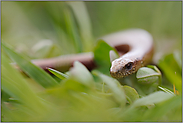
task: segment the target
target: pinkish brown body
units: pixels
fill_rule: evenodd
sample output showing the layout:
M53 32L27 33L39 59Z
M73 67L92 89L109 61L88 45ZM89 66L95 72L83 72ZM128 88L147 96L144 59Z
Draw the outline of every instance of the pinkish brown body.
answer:
M151 35L146 31L141 29L130 29L123 31L119 32L108 35L101 38L113 47L115 47L121 56L113 61L112 60L112 65L110 69L110 73L112 77L116 78L120 78L125 77L136 72L140 67L147 65L151 61L153 54L153 39ZM69 55L65 55L53 58L45 59L32 60L33 63L38 66L44 69L45 71L48 67L64 72L69 70L69 68L73 66L74 61L79 61L85 65L89 70L93 69L96 65L93 58L93 54L92 52L88 52L88 53L75 54Z

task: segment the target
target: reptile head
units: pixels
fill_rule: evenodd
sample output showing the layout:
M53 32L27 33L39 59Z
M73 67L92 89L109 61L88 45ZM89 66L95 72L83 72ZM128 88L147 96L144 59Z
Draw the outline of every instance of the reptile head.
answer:
M120 59L117 59L113 61L112 60L112 65L110 69L110 73L113 78L122 78L132 74L136 72L141 66L139 68L139 64L140 60L136 59L118 58Z

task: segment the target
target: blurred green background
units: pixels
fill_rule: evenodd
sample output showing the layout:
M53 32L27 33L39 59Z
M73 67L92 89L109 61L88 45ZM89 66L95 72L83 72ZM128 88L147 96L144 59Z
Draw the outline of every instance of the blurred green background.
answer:
M123 1L107 2L60 2L62 1L54 2L7 2L3 1L2 4L2 41L6 42L14 47L17 51L27 55L31 58L37 58L52 57L64 54L76 53L81 52L91 51L95 45L98 37L114 32L129 28L141 28L146 30L150 32L153 36L155 43L155 52L154 61L156 62L164 53L171 52L176 49L181 49L181 1L177 2L170 1L164 2L154 1L140 2ZM46 46L36 46L38 42L39 42L43 41L44 42L39 44L45 44ZM46 45L46 40L49 46ZM37 47L39 48L32 48Z
M10 46L17 52L30 59L35 59L53 57L66 54L85 52L92 51L96 44L98 37L129 28L141 28L146 30L151 33L154 39L155 48L154 63L158 63L160 58L163 58L167 54L172 53L157 65L161 68L163 75L163 82L169 85L171 91L173 91L173 85L177 86L181 94L181 83L180 82L182 78L181 53L182 44L181 40L182 30L182 2L173 2L169 1L165 2L133 2L129 1L101 2L53 2L49 1L41 2L10 2L2 1L1 6L2 21L1 36L2 42ZM97 74L105 80L93 80L93 75L89 72L81 65L75 68L75 73L70 71L71 75L69 79L64 79L58 83L53 87L44 88L38 81L52 82L53 78L48 75L44 75L39 71L33 72L39 81L34 80L21 75L9 65L9 61L6 55L2 55L2 98L2 115L3 121L181 121L182 108L181 95L172 96L167 93L160 92L152 93L147 96L143 96L134 89L128 86L126 86L125 95L120 91L125 88L108 76ZM19 59L18 54L14 53L14 58L18 59L20 63L24 64L24 58ZM86 86L88 79L92 79L91 82L95 86ZM125 96L131 96L133 101L126 100ZM180 53L177 55L174 51L178 51ZM103 82L108 82L108 85ZM133 107L134 104L138 107ZM12 52L9 48L9 52ZM134 102L136 99L137 103ZM83 77L85 78L83 82Z

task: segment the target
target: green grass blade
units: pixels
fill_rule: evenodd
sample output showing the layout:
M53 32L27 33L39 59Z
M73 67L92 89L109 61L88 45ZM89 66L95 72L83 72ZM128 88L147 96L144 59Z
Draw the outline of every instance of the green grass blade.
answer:
M164 92L169 93L174 95L174 93L168 89L166 88L164 88L160 86L157 87L159 88L164 91Z
M64 10L65 14L64 12L65 17L64 15L65 18L66 26L69 36L70 37L71 37L74 42L75 46L77 51L75 52L79 53L82 52L82 47L83 49L81 41L80 36L78 33L76 22L74 20L73 14L72 14L70 9L69 8L65 8Z
M69 77L67 75L60 72L51 68L48 68L49 71L56 76L61 79L64 79Z
M86 6L84 2L67 2L71 7L78 23L80 30L79 29L82 40L83 48L84 51L91 51L93 47L91 46L93 46L93 42L92 29L89 15L88 14Z
M152 123L152 121L158 121L158 120L162 122L164 121L167 122L167 121L172 122L172 121L175 122L180 122L182 119L182 114L181 116L182 109L181 111L182 107L182 103L181 99L182 100L181 96L175 96L166 101L162 103L158 104L157 104L155 108L153 108L147 112L146 113L144 117L141 119L144 121L149 121L150 118ZM160 120L164 118L162 117L167 114L168 112L170 116L168 116L166 120ZM170 120L172 119L177 119L175 120Z
M158 65L163 72L171 83L174 84L175 84L175 86L178 90L178 92L179 90L181 94L182 92L182 79L181 75L178 70L177 68L176 70L176 63L172 55L168 55L170 56L166 56L163 60L160 60Z
M18 54L11 49L6 46L3 43L2 46L4 50L5 50L9 57L13 59L23 71L37 82L41 85L46 88L49 87L54 86L58 84L50 75L40 68L32 63L28 60L19 54Z
M21 74L14 69L13 68L10 64L10 59L9 61L6 55L2 54L2 69L1 67L2 72L1 85L2 85L1 89L11 97L30 108L31 109L33 109L35 111L42 111L42 109L46 109L45 108L42 102L41 98L38 97L30 87L29 85L21 75Z
M140 111L138 108L145 106L148 106L146 107L150 106L151 107L155 105L153 104L158 104L168 100L176 96L173 95L168 93L166 93L162 91L158 91L158 92L151 93L150 95L143 97L135 101L126 111L122 112L119 114L122 119L125 119L126 122L126 119L131 119L132 122L135 119L139 119L139 121L144 114L139 115ZM133 113L137 113L137 115L132 115L130 114L135 114Z

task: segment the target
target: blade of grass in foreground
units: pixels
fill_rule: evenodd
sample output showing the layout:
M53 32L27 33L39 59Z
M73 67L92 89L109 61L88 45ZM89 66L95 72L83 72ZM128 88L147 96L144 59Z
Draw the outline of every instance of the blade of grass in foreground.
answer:
M98 71L92 71L93 74L97 76L106 84L107 84L113 93L113 95L116 100L121 106L122 107L124 107L126 104L126 98L125 93L123 88L117 80L110 77L101 73Z
M128 121L129 118L132 121L136 121L137 117L139 122L140 120L140 119L146 115L146 114L141 114L139 108L144 106L151 107L153 108L155 103L156 105L159 104L163 103L163 102L173 98L174 97L175 97L174 95L167 93L166 93L162 91L158 91L153 93L152 93L147 96L141 98L137 100L125 111L119 113L119 115L124 121ZM137 114L135 115L133 115L133 116L130 114L135 113ZM149 111L145 112L147 113ZM151 119L150 117L149 119Z
M168 93L166 93L162 91L158 91L153 93L152 93L149 95L145 97L139 99L134 102L132 106L133 107L143 106L152 105L152 104L161 102L171 98L174 96L176 96Z
M142 119L143 121L146 120L146 121L150 119L152 120L150 121L156 121L157 123L158 119L161 119L165 114L169 113L171 114L168 118L171 120L165 120L168 121L172 122L171 119L173 119L173 116L176 120L173 122L180 122L182 118L182 117L181 113L178 113L178 116L176 112L180 112L182 111L181 108L182 107L181 96L175 96L162 103L156 105L156 107L149 110ZM158 120L162 122L164 121L162 120Z
M18 54L8 47L3 44L2 43L3 50L5 50L9 57L15 61L23 71L37 82L41 85L46 88L49 87L54 86L58 84L56 80L53 79L50 75L40 68L32 63L28 60L22 56Z
M25 105L31 109L35 111L41 112L42 111L46 108L45 105L43 105L41 98L38 97L30 87L26 81L23 78L20 73L18 73L10 64L9 65L10 61L4 54L2 54L2 77L1 75L2 79L2 90L8 94L9 95L16 100L17 100Z

